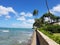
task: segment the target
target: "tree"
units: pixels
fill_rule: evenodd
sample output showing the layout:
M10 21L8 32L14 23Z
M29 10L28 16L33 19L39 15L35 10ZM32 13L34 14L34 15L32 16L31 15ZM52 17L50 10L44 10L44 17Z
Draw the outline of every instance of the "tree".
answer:
M51 13L50 14L49 7L48 7L48 3L47 0L44 1L46 2L46 6L48 10L48 13L45 13L45 14L44 13L42 17L40 17L39 19L35 18L35 23L32 25L37 27L41 27L48 24L52 24L52 22L59 22L60 19L60 17L58 17ZM38 15L38 10L35 9L35 10L33 11L33 16L35 16ZM44 21L46 18L48 21ZM46 17L47 17L47 18Z
M35 18L35 24L34 22L33 27L36 26L36 27L40 27L39 23L40 25L39 20L40 19ZM33 12L33 16L34 16L38 15L38 10L36 8Z
M60 17L57 17L56 20L56 22L59 22L60 18Z
M33 12L33 16L39 15L38 14L38 10L35 9Z
M33 25L34 26L38 27L39 28L43 26L42 19L40 18L41 19L36 19Z
M47 0L45 0L47 9L48 9L49 14L50 13L49 9Z

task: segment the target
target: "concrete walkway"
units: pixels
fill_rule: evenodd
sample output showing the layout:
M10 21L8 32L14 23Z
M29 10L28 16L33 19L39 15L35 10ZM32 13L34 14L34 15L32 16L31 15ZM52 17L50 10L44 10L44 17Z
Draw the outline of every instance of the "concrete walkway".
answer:
M36 31L33 32L33 33L31 45L36 45Z
M40 45L39 37L38 36L35 30L32 37L32 40L31 45Z

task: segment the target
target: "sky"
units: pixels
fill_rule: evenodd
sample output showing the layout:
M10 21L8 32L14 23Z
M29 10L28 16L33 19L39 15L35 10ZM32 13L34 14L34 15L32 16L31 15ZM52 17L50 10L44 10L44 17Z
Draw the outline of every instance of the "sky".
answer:
M34 17L33 14L32 14L34 9L37 9L38 11L38 15L35 17L39 17L38 18L42 16L43 14L47 12L47 8L45 2L45 0L0 0L0 27L5 27L18 28L32 28L33 26L34 21ZM46 0L48 1L48 5L51 13L52 13L57 16L60 16L60 0Z

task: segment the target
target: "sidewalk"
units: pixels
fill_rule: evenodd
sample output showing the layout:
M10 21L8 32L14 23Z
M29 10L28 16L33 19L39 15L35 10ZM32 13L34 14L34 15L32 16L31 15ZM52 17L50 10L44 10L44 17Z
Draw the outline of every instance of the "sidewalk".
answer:
M36 31L33 32L33 33L31 45L36 45Z

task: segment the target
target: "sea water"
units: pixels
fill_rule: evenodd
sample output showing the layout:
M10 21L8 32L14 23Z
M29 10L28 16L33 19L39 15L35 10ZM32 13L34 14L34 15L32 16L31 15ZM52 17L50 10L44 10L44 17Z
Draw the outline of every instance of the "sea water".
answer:
M27 45L28 41L28 39L29 41L33 33L33 30L29 28L0 28L0 45Z

